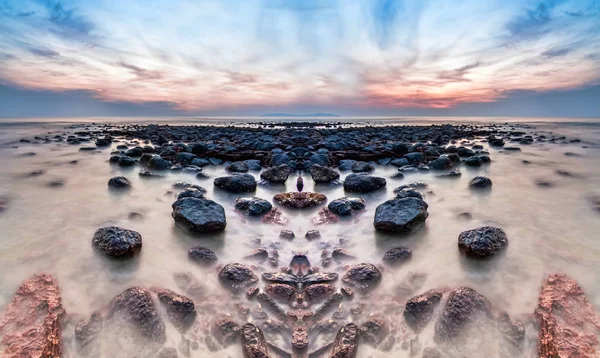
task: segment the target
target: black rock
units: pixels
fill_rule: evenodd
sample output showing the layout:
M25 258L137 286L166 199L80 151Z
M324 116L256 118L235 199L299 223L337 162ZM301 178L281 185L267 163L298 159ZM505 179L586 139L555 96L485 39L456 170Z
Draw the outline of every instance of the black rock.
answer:
M230 164L229 164L226 169L231 172L240 173L245 173L249 171L249 169L248 165L244 162L234 162Z
M335 180L339 179L340 175L338 172L333 169L316 164L314 164L310 167L309 171L314 181L318 183L329 183Z
M361 161L357 161L359 162L356 162L352 165L351 170L356 173L360 173L373 171L374 169L373 165L369 163Z
M394 266L402 264L406 262L412 258L412 251L405 247L397 247L392 249L391 249L384 254L383 258L383 262Z
M289 176L293 171L291 167L290 168L287 164L283 164L278 166L267 169L260 174L261 179L265 180L271 183L283 183L287 180Z
M361 198L357 197L341 197L343 198L336 199L332 201L328 204L328 209L335 214L342 216L346 216L354 214L356 212L361 211L365 209L366 205L365 201Z
M386 180L383 178L369 175L365 174L351 174L346 177L343 185L345 191L351 192L366 193L371 192L386 186Z
M440 157L428 163L428 167L435 170L444 170L452 168L454 166L453 163L448 157L444 156L440 156Z
M371 264L367 263L362 263L353 266L346 272L342 278L343 282L360 290L364 292L368 291L378 285L381 280L382 276L380 270L375 266Z
M189 328L194 321L197 315L193 301L187 297L176 293L167 289L158 289L156 292L159 300L164 306L170 320L179 331L183 333Z
M150 294L147 290L139 287L132 287L115 297L109 304L107 318L118 325L125 323L142 339L147 343L151 344L155 344L159 346L166 341L165 324L158 312Z
M428 216L427 210L428 206L426 202L417 198L410 197L408 198L389 200L378 206L375 213L374 225L377 230L389 232L403 233L404 234L409 233L421 227L425 222Z
M443 294L442 290L433 289L409 299L406 304L404 312L404 316L407 323L415 332L420 333L425 327L431 319L437 306L441 301Z
M226 287L235 291L239 290L254 284L258 282L258 278L250 268L242 264L236 263L232 263L224 266L219 273L219 278L222 284L226 286Z
M117 177L110 178L108 182L108 186L111 188L120 189L125 189L131 187L131 183L126 177L120 176L115 176Z
M236 200L234 204L236 210L243 212L251 216L261 216L269 212L272 208L272 204L268 201L264 199L256 197L241 197Z
M118 165L121 167L129 167L134 165L137 163L136 160L130 157L126 156L121 156L118 161Z
M211 250L207 248L201 247L193 247L188 252L188 257L193 261L202 265L208 265L213 263L217 261L217 257L215 253Z
M110 226L96 230L92 242L94 247L108 256L116 258L126 258L131 257L141 251L142 245L142 237L138 232L114 226Z
M476 258L485 258L493 256L500 251L504 250L508 245L508 240L505 232L500 228L485 226L479 228L462 232L459 236L458 241L458 245L460 252L464 253L467 257Z
M488 178L483 176L478 176L474 178L468 183L471 188L475 188L482 189L491 188L492 184L492 180Z
M142 169L138 174L140 177L147 178L160 178L164 177L163 175L154 173L146 169Z
M254 177L250 174L233 174L233 175L222 177L216 178L214 181L214 185L226 191L234 193L241 193L252 192L256 190L257 183Z
M225 212L222 206L211 200L192 197L189 197L178 200L172 204L173 211L172 216L178 225L192 232L199 233L208 233L221 231L225 229L226 225L226 221Z
M156 170L167 170L171 168L172 164L169 160L164 159L159 156L153 156L147 163L148 168Z

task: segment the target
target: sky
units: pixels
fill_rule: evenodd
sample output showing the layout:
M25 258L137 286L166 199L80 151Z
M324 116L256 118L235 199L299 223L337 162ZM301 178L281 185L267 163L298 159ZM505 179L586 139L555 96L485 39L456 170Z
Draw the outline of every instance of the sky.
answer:
M563 116L600 117L600 0L405 0L45 0L0 0L0 117L73 116L257 115L274 112L299 113L329 112L344 115Z

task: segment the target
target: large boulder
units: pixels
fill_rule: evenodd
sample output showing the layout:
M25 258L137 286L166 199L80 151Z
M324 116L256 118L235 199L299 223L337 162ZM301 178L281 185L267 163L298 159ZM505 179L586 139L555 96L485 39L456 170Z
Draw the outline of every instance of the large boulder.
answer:
M250 174L235 174L223 177L219 177L214 180L214 185L217 187L229 192L236 193L242 193L253 192L256 190L257 184L255 178Z
M340 175L338 172L333 169L323 166L316 164L314 164L310 167L309 172L315 182L320 183L329 183L335 180L339 179Z
M336 199L332 201L328 204L328 209L335 214L342 216L346 216L354 214L356 212L364 210L366 206L365 202L362 198L358 197L341 197L343 198Z
M93 237L92 243L95 248L110 257L117 258L126 258L131 257L141 251L142 245L142 237L138 232L114 226L97 229Z
M460 252L471 258L485 258L490 257L503 250L508 246L508 241L506 233L500 228L486 226L462 232L459 236L458 241L458 245Z
M442 298L443 294L442 290L433 289L409 299L406 304L404 312L404 316L407 323L415 332L420 333L432 318L435 310Z
M357 353L358 347L359 329L357 325L353 323L348 323L339 330L335 339L331 353L328 358L355 358Z
M158 299L164 307L169 318L169 319L180 332L185 332L191 325L194 321L197 315L193 301L187 297L176 293L167 289L157 289L156 292Z
M427 208L428 204L420 199L411 197L389 200L378 206L375 213L374 224L375 228L380 231L391 232L406 234L410 233L423 226L428 216Z
M165 324L158 311L151 296L150 292L140 287L133 287L126 290L121 294L115 297L109 304L107 317L112 323L114 327L120 330L124 330L128 333L132 333L132 337L151 344L161 345L166 341Z
M195 233L208 233L221 231L225 229L227 223L224 208L219 204L211 200L200 198L189 197L178 200L172 204L172 216L177 224L181 227Z
M583 290L577 282L565 275L553 274L547 277L542 286L535 315L540 327L539 335L538 352L538 357L595 357L600 351L600 316L594 307L587 298Z
M366 193L371 192L386 186L386 182L385 178L378 177L365 174L349 174L345 179L343 185L345 191L351 192Z
M289 176L293 171L291 167L286 164L281 165L269 168L263 171L260 176L262 179L271 183L285 183Z
M326 201L327 197L323 194L319 193L307 192L290 192L286 193L280 193L275 195L273 199L280 204L289 207L299 209L308 208L316 206Z
M22 283L0 317L0 356L6 358L40 357L49 358L58 358L63 356L62 347L62 321L65 315L57 282L51 275L41 274L34 276Z
M234 202L235 209L248 215L253 216L261 216L269 212L272 208L272 204L268 201L264 199L256 197L240 197Z

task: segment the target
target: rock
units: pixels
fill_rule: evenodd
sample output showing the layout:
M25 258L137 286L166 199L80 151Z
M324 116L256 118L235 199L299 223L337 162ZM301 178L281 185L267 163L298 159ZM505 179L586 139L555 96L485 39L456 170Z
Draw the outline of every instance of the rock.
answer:
M400 168L401 167L406 166L411 164L409 160L405 158L398 158L393 160L389 163L392 165Z
M188 257L193 261L199 264L204 265L209 265L214 263L217 261L217 257L215 253L211 250L207 248L201 247L193 247L188 252Z
M74 334L78 347L78 351L85 356L90 356L99 355L100 345L98 338L101 333L103 326L103 319L99 312L94 312L89 319L80 321L75 326Z
M217 187L229 192L236 193L241 193L252 192L256 190L257 182L251 174L234 174L229 176L223 177L219 177L214 180L214 185Z
M443 294L442 290L433 289L414 297L408 300L403 314L407 323L416 333L420 333L430 321L433 316L435 310L442 298Z
M405 247L397 247L389 250L385 253L382 260L386 263L390 265L395 266L400 265L408 261L412 258L412 251Z
M147 163L148 168L155 170L167 170L171 168L172 164L169 160L167 160L155 155L150 159Z
M538 348L538 357L595 357L600 350L599 336L600 332L600 316L594 307L587 298L583 290L576 281L565 275L557 274L552 274L547 277L542 286L538 302L538 306L535 311L535 316L540 326Z
M308 349L309 342L308 331L306 327L296 327L293 332L292 335L292 348L296 351L304 351Z
M192 198L205 199L204 195L205 191L204 190L200 190L197 188L188 188L181 192L177 195L177 200L190 197Z
M313 179L317 183L329 183L335 180L339 179L340 175L338 172L333 169L316 164L314 164L309 168L309 172Z
M279 237L281 238L290 240L295 238L295 235L293 231L291 230L283 229L285 230L281 230Z
M251 254L245 256L246 259L254 260L263 261L267 259L269 255L267 250L263 248L259 248L254 250L250 253Z
M471 288L465 287L460 287L451 291L445 306L437 319L435 327L434 340L438 345L448 344L457 345L468 342L471 337L468 333L469 330L474 329L479 330L492 319L491 306L490 302L484 297Z
M506 311L499 314L497 321L497 325L498 331L503 339L500 343L500 348L502 351L504 356L518 356L522 350L525 337L525 328L522 322L518 321L512 321Z
M189 162L189 166L190 165L202 168L211 164L212 163L208 160L204 158L194 158Z
M7 358L19 358L32 357L55 358L63 357L62 344L62 321L65 315L57 282L50 274L38 274L23 282L16 292L4 311L0 316L0 356Z
M504 146L505 143L503 139L501 138L495 138L493 135L488 138L488 142L490 146Z
M343 171L348 171L352 169L352 166L357 162L354 160L345 159L339 161L338 170Z
M128 156L120 156L118 162L117 162L120 167L129 167L134 165L138 162L132 158Z
M360 332L359 332L361 340L365 340L366 342L376 346L380 345L385 339L388 335L390 330L387 321L383 318L379 316L375 316L370 318L364 322L360 327Z
M426 202L417 198L409 197L410 198L388 200L377 207L375 214L374 225L376 229L380 231L391 232L406 234L410 233L423 226L428 216L427 210L428 206Z
M365 209L366 205L365 201L361 198L357 197L341 197L343 198L336 199L332 201L328 204L328 209L335 214L342 216L348 216Z
M480 167L483 163L481 157L477 156L471 156L463 161L463 162L466 166L475 167Z
M332 284L322 283L320 284L312 284L305 288L305 292L306 296L311 302L315 302L320 301L326 298L335 292L335 288Z
M113 322L119 329L125 328L132 333L135 333L134 337L142 340L149 344L161 345L166 341L165 324L160 316L148 291L139 287L133 287L126 290L121 294L115 297L109 304L107 318ZM128 327L122 327L123 323Z
M169 347L165 347L167 348L163 348L158 354L157 358L178 358L177 350L175 348Z
M459 169L456 168L451 170L447 173L438 175L437 177L442 178L457 178L461 176L462 174Z
M194 155L200 155L205 154L208 150L208 145L204 143L196 143L193 145L191 150Z
M508 245L508 240L505 232L500 228L487 226L462 232L459 236L458 241L458 245L460 252L471 258L488 258L505 249Z
M336 248L331 252L331 257L337 261L341 261L354 259L356 257L350 253L345 249L341 248Z
M375 266L371 264L367 263L363 263L352 266L342 277L342 281L347 284L356 288L361 291L366 292L370 290L378 284L381 280L381 273L379 269Z
M425 161L425 157L422 153L418 152L412 152L414 153L409 153L404 155L404 159L405 157L411 164L415 164L424 163Z
M412 188L406 188L399 190L397 190L398 188L394 190L394 193L396 193L396 199L400 199L412 197L413 198L417 198L421 200L423 200L423 196L424 195Z
M321 234L320 234L319 230L314 230L314 229L312 230L308 230L305 235L305 238L309 240L311 240L321 238Z
M164 177L163 175L159 174L152 173L152 172L146 169L141 169L139 173L137 174L141 177L146 178L160 178Z
M110 257L117 258L129 258L140 252L142 247L142 237L138 232L113 226L97 229L93 237L92 243L95 248Z
M436 349L432 347L428 347L423 350L422 357L420 358L444 358L440 352Z
M108 184L109 188L118 189L126 189L131 187L131 182L126 177L120 176L115 176L117 177L110 178L108 182Z
M371 192L386 186L386 180L383 178L369 175L365 174L351 174L346 177L343 185L345 191L351 192L366 193Z
M457 152L456 154L461 157L469 157L474 155L475 154L473 150L464 147L460 147Z
M177 200L172 205L173 211L172 216L178 226L195 233L210 233L224 230L227 224L226 219L225 212L222 206L212 200L190 197Z
M236 200L234 204L236 210L243 212L248 215L253 216L261 216L269 212L272 208L272 204L267 200L256 197L250 197L252 198L245 197L241 197Z
M211 326L211 332L212 334L220 344L226 347L237 341L240 336L241 332L241 328L239 324L230 318L226 317L221 317L216 319Z
M360 162L356 162L352 165L351 170L356 173L361 173L373 171L375 168L370 163L359 161Z
M336 336L331 353L328 358L355 358L357 353L358 347L358 335L359 329L357 325L353 323L349 323L342 327Z
M229 164L226 169L232 172L243 173L245 173L249 171L249 169L248 165L244 162L234 162L230 164Z
M251 323L246 323L242 328L242 343L244 355L244 358L271 358L271 355L269 353L266 341L262 332L258 327Z
M285 206L298 209L308 208L316 206L326 201L327 199L325 195L320 193L306 192L289 192L287 193L279 193L274 196L273 200Z
M428 167L435 170L445 170L450 169L454 166L452 161L446 156L440 156L440 157L428 163Z
M245 288L258 282L258 278L249 267L238 263L232 263L228 264L222 268L219 274L219 278L222 284L233 291L237 291Z
M492 180L488 178L483 176L478 176L474 178L469 182L469 186L472 188L480 189L484 189L491 188L492 184Z
M196 184L192 184L187 182L177 182L172 185L172 187L175 189L191 189L199 191L203 193L206 193L206 189L205 189L201 186Z
M167 289L158 289L156 292L159 300L164 306L170 320L179 331L183 333L191 326L197 315L193 301L184 296Z
M309 162L313 164L313 165L316 164L321 166L326 167L330 165L330 162L327 154L316 153L309 157Z
M175 157L174 162L178 163L189 164L192 160L196 158L196 155L192 153L184 152L179 152Z
M126 151L126 155L132 157L140 157L144 154L143 149L144 148L139 147L135 147Z

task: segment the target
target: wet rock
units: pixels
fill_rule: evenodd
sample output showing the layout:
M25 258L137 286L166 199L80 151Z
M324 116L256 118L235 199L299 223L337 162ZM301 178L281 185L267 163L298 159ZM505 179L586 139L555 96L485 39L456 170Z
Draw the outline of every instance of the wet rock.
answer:
M366 193L371 192L386 186L386 182L385 178L378 177L365 174L349 174L346 178L343 185L345 191L351 192Z
M117 177L110 178L108 182L108 184L109 188L118 189L126 189L131 187L131 182L126 177L120 176L115 176Z
M456 168L451 170L447 173L438 175L437 177L442 178L456 178L461 176L462 174L459 169Z
M375 169L372 164L365 162L360 161L356 162L352 165L351 170L355 173L363 173L372 171Z
M445 170L450 169L454 166L452 161L446 156L440 156L440 157L428 163L428 167L435 170Z
M357 353L358 347L358 335L359 329L357 325L353 323L349 323L342 327L336 336L331 353L328 358L355 358Z
M342 278L342 281L347 284L358 289L359 290L365 292L370 290L377 285L378 285L381 280L382 276L380 270L375 266L371 264L367 263L362 263L353 266L346 272Z
M137 174L141 177L146 178L163 178L164 176L160 174L153 173L150 171L146 169L143 169Z
M117 258L129 258L140 252L142 247L142 237L138 232L114 226L97 229L93 237L92 243L95 248L110 257Z
M219 278L222 284L232 290L237 291L245 288L258 282L258 277L254 273L249 267L242 264L236 263L231 263L223 267L219 273Z
M217 257L215 253L211 250L207 248L203 247L193 247L188 252L188 257L193 261L199 264L204 265L209 265L214 263L217 261Z
M243 212L248 215L253 216L261 216L267 213L272 209L272 205L269 201L256 197L250 197L252 198L245 197L241 197L236 200L234 204L236 210Z
M172 216L177 225L191 232L198 233L210 233L224 230L226 226L226 221L225 212L222 206L212 200L189 197L178 200L172 204L173 211Z
M229 164L226 169L231 172L241 173L245 173L249 171L249 169L248 165L244 162L234 162L230 164Z
M498 317L497 322L497 327L502 339L500 343L500 348L505 356L518 356L522 350L525 337L525 328L522 322L518 321L512 321L506 312L502 312Z
M185 332L191 325L195 319L197 314L193 301L184 296L167 289L160 289L156 291L159 300L165 308L169 319L180 332Z
M355 258L355 256L350 253L345 249L341 248L337 248L333 250L331 254L332 258L336 260L337 261L341 261L350 260Z
M257 182L251 174L233 174L233 175L222 177L217 178L213 181L215 186L229 192L236 193L241 193L252 192L256 190Z
M408 261L412 258L412 251L405 247L397 247L389 250L385 253L382 260L389 265L396 266L400 265Z
M251 254L245 256L246 259L254 260L263 261L267 259L269 255L267 250L263 248L259 248L254 250L250 253Z
M458 241L458 245L460 252L471 258L485 258L490 257L503 250L508 246L508 240L504 230L494 227L487 226L462 232L459 236Z
M393 160L389 163L392 165L400 168L411 164L409 160L405 158L398 158Z
M226 317L220 317L215 319L211 326L211 332L214 338L222 345L226 347L234 343L239 339L241 332L241 328L239 324L230 318Z
M397 199L389 200L378 206L375 213L374 225L376 229L380 231L400 233L405 234L410 233L423 226L428 216L427 210L428 206L424 201L416 198L408 197L410 198Z
M338 172L333 169L316 164L314 164L309 168L309 172L311 176L316 183L329 183L335 180L339 179L340 175Z
M78 350L83 356L95 355L99 355L100 343L97 339L101 333L103 325L103 319L99 312L94 312L89 319L80 321L76 324L74 332Z
M51 275L43 274L38 274L23 282L16 292L4 311L0 316L0 356L7 358L41 357L48 358L58 358L63 356L62 345L62 321L65 315L57 282Z
M277 300L283 301L287 302L292 300L296 292L292 286L285 284L274 283L266 286L265 289L266 293L271 297Z
M295 238L295 235L293 231L291 230L284 229L283 231L282 229L279 235L280 239L281 238L290 240Z
M117 164L121 167L129 167L134 166L137 162L136 160L128 156L121 156L118 161Z
M305 293L308 299L312 301L319 301L324 299L328 297L335 292L335 288L332 284L322 283L320 284L314 284L309 286L305 288Z
M280 193L275 195L273 199L280 204L292 208L300 209L313 207L318 205L326 201L327 199L325 195L320 193L306 192L290 192L286 193Z
M389 326L386 320L382 317L376 316L377 317L372 317L365 321L360 327L359 332L361 339L372 345L377 346L381 344L387 337L389 333Z
M424 195L412 188L406 188L399 190L397 190L398 188L393 191L396 195L396 199L400 199L412 197L412 198L416 198L422 200L423 200L423 196Z
M313 318L316 319L321 319L323 316L337 308L343 299L343 295L337 292L327 297L327 298L322 305L315 310Z
M467 287L460 287L451 291L445 306L437 319L435 327L434 340L438 345L445 344L459 345L467 341L471 338L468 333L472 329L478 330L485 326L492 319L491 304L487 299L472 289Z
M161 345L166 341L165 324L160 316L148 291L139 287L133 287L126 290L121 294L115 297L109 304L107 319L111 320L113 325L120 329L126 329L128 332L135 333L131 336L153 345ZM123 324L127 325L124 328Z
M538 351L538 357L595 357L600 350L599 336L600 332L600 316L594 307L587 298L583 290L576 281L565 275L553 274L547 277L543 283L538 302L538 306L535 311L535 316L540 325Z
M311 229L313 230L308 230L305 235L305 238L309 240L313 240L316 239L321 238L321 234L320 234L319 230L317 230Z
M483 162L480 156L471 156L463 161L463 164L470 167L478 167L482 166Z
M336 199L332 201L328 204L328 209L335 214L342 216L348 216L365 209L366 205L365 201L361 198L357 197L341 197L343 198Z
M247 159L249 160L245 160L244 162L250 170L255 171L260 171L262 168L261 161L257 159Z
M483 176L478 176L474 178L469 182L469 186L472 188L479 189L484 189L491 188L492 184L492 180L488 178Z
M166 170L170 169L172 165L171 161L167 160L155 155L150 158L147 163L148 168L155 170Z
M197 189L198 188L188 188L181 192L177 195L177 200L183 199L186 198L192 198L205 199L204 195L205 191Z
M404 155L404 159L405 157L411 164L415 164L424 163L425 161L425 157L422 153L418 152L412 152L414 153L409 153Z
M271 356L268 349L266 341L262 332L260 329L251 323L246 323L242 328L242 341L244 356L244 358L270 358Z
M458 214L457 217L458 218L462 220L471 220L473 216L472 215L470 212L462 212Z
M282 164L282 165L270 168L263 171L260 176L262 179L271 183L285 183L289 176L293 171L291 167L286 164Z
M430 321L433 316L435 310L442 298L443 294L443 290L433 289L409 299L406 304L404 312L404 316L407 323L416 333L420 333Z

